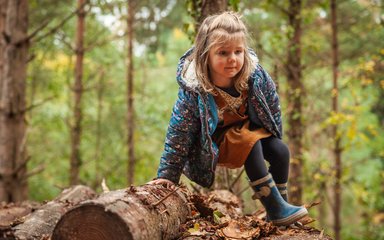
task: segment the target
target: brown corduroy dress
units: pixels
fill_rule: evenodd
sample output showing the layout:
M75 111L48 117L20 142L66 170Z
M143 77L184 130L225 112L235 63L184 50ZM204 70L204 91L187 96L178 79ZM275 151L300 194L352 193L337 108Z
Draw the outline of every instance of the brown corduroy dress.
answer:
M252 148L257 141L263 138L267 138L273 134L262 128L251 130L249 117L246 112L247 106L247 90L243 91L238 97L234 97L217 87L217 91L214 97L216 103L218 107L219 123L213 135L212 139L219 147L218 165L230 168L239 168L243 166Z

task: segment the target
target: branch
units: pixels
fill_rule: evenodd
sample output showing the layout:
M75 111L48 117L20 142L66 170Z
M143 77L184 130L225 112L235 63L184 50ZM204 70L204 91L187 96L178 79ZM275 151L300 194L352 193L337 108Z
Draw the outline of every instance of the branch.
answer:
M270 58L274 60L279 68L282 69L284 69L284 67L286 64L287 63L283 60L281 60L285 58L281 57L276 57L276 55L272 54L265 49L262 44L258 44L257 47L261 51Z
M246 168L243 168L236 178L232 183L229 188L230 192L233 192L232 188L234 187L234 186L239 180L242 174L244 173L245 169Z
M98 31L96 31L93 35L88 38L90 39L94 39L94 40L98 39L98 38L106 33L108 34L106 35L110 35L110 31L109 33L108 30L114 27L118 22L119 21L114 21L111 26L110 26L107 28L103 28ZM84 44L86 45L90 45L89 42L88 44ZM110 13L113 14L113 13L114 12Z
M25 167L26 167L27 164L30 159L30 156L27 156L17 167L17 168L12 171L12 175L15 175Z
M98 41L96 41L92 43L88 46L84 48L84 52L89 51L96 47L104 45L112 41L125 37L128 34L126 33L122 34L124 35L116 35L102 41L96 42Z
M26 182L28 179L29 178L40 173L45 169L45 165L43 164L42 164L38 166L27 173L22 180L24 182Z
M48 25L51 20L52 19L46 19L45 22L44 22L31 33L27 38L29 40L33 39L37 34L38 33L43 30L47 25L48 27Z
M45 99L42 100L42 101L35 104L33 104L28 107L21 112L25 113L32 110L33 109L41 105L42 105L47 102L55 98L55 96L50 96L52 97L49 97Z
M195 192L198 194L202 194L201 193L200 189L191 182L190 185L194 191Z
M73 52L75 52L75 47L73 47L71 43L64 38L66 37L64 33L59 32L58 35L61 38L59 38L62 43L64 43L64 45L65 45Z
M237 193L235 195L239 197L240 197L241 194L250 188L250 187L249 183L246 187Z
M36 55L34 54L30 55L29 55L27 59L26 63L28 63L32 61L36 58Z
M275 8L279 10L283 13L287 15L288 15L290 14L288 10L281 6L276 3L278 2L273 1L269 1Z
M59 29L68 21L75 15L78 14L81 9L89 3L89 0L86 0L83 4L74 11L72 12L66 17L57 25L49 30L46 34L43 35L38 38L34 39L34 38L38 32L40 32L43 28L39 29L41 30L35 31L33 33L33 35L28 36L26 40L32 41L34 42L38 42L45 38L46 37L54 33Z
M81 90L83 93L89 91L98 87L98 86L96 83L90 86L84 87ZM95 72L91 74L85 79L85 81L89 81L90 79L95 78L95 76L99 74L99 72ZM69 87L73 92L80 91L76 89L73 86L69 86Z

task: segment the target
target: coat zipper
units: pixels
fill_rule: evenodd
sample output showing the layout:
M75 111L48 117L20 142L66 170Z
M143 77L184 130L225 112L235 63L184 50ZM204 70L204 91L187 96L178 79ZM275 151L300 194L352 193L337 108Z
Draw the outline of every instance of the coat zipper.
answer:
M199 94L203 102L205 109L204 108L206 114L204 120L205 120L206 128L206 133L208 140L211 153L211 171L214 172L214 152L212 146L212 140L209 133L208 117L208 108L206 103L205 100L199 92Z

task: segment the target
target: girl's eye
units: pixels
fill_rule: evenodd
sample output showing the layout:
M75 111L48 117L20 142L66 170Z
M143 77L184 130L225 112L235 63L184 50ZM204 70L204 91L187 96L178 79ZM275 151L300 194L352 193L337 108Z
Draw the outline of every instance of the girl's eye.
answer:
M235 54L239 55L240 54L244 51L240 50L237 50L236 52L235 50Z
M218 54L224 56L226 55L226 51L219 51Z

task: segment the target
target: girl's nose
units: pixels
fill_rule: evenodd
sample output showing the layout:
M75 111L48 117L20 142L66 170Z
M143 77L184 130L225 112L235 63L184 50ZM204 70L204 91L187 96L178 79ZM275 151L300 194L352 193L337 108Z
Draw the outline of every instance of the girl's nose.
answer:
M229 55L228 61L231 63L236 61L235 54L233 53Z

